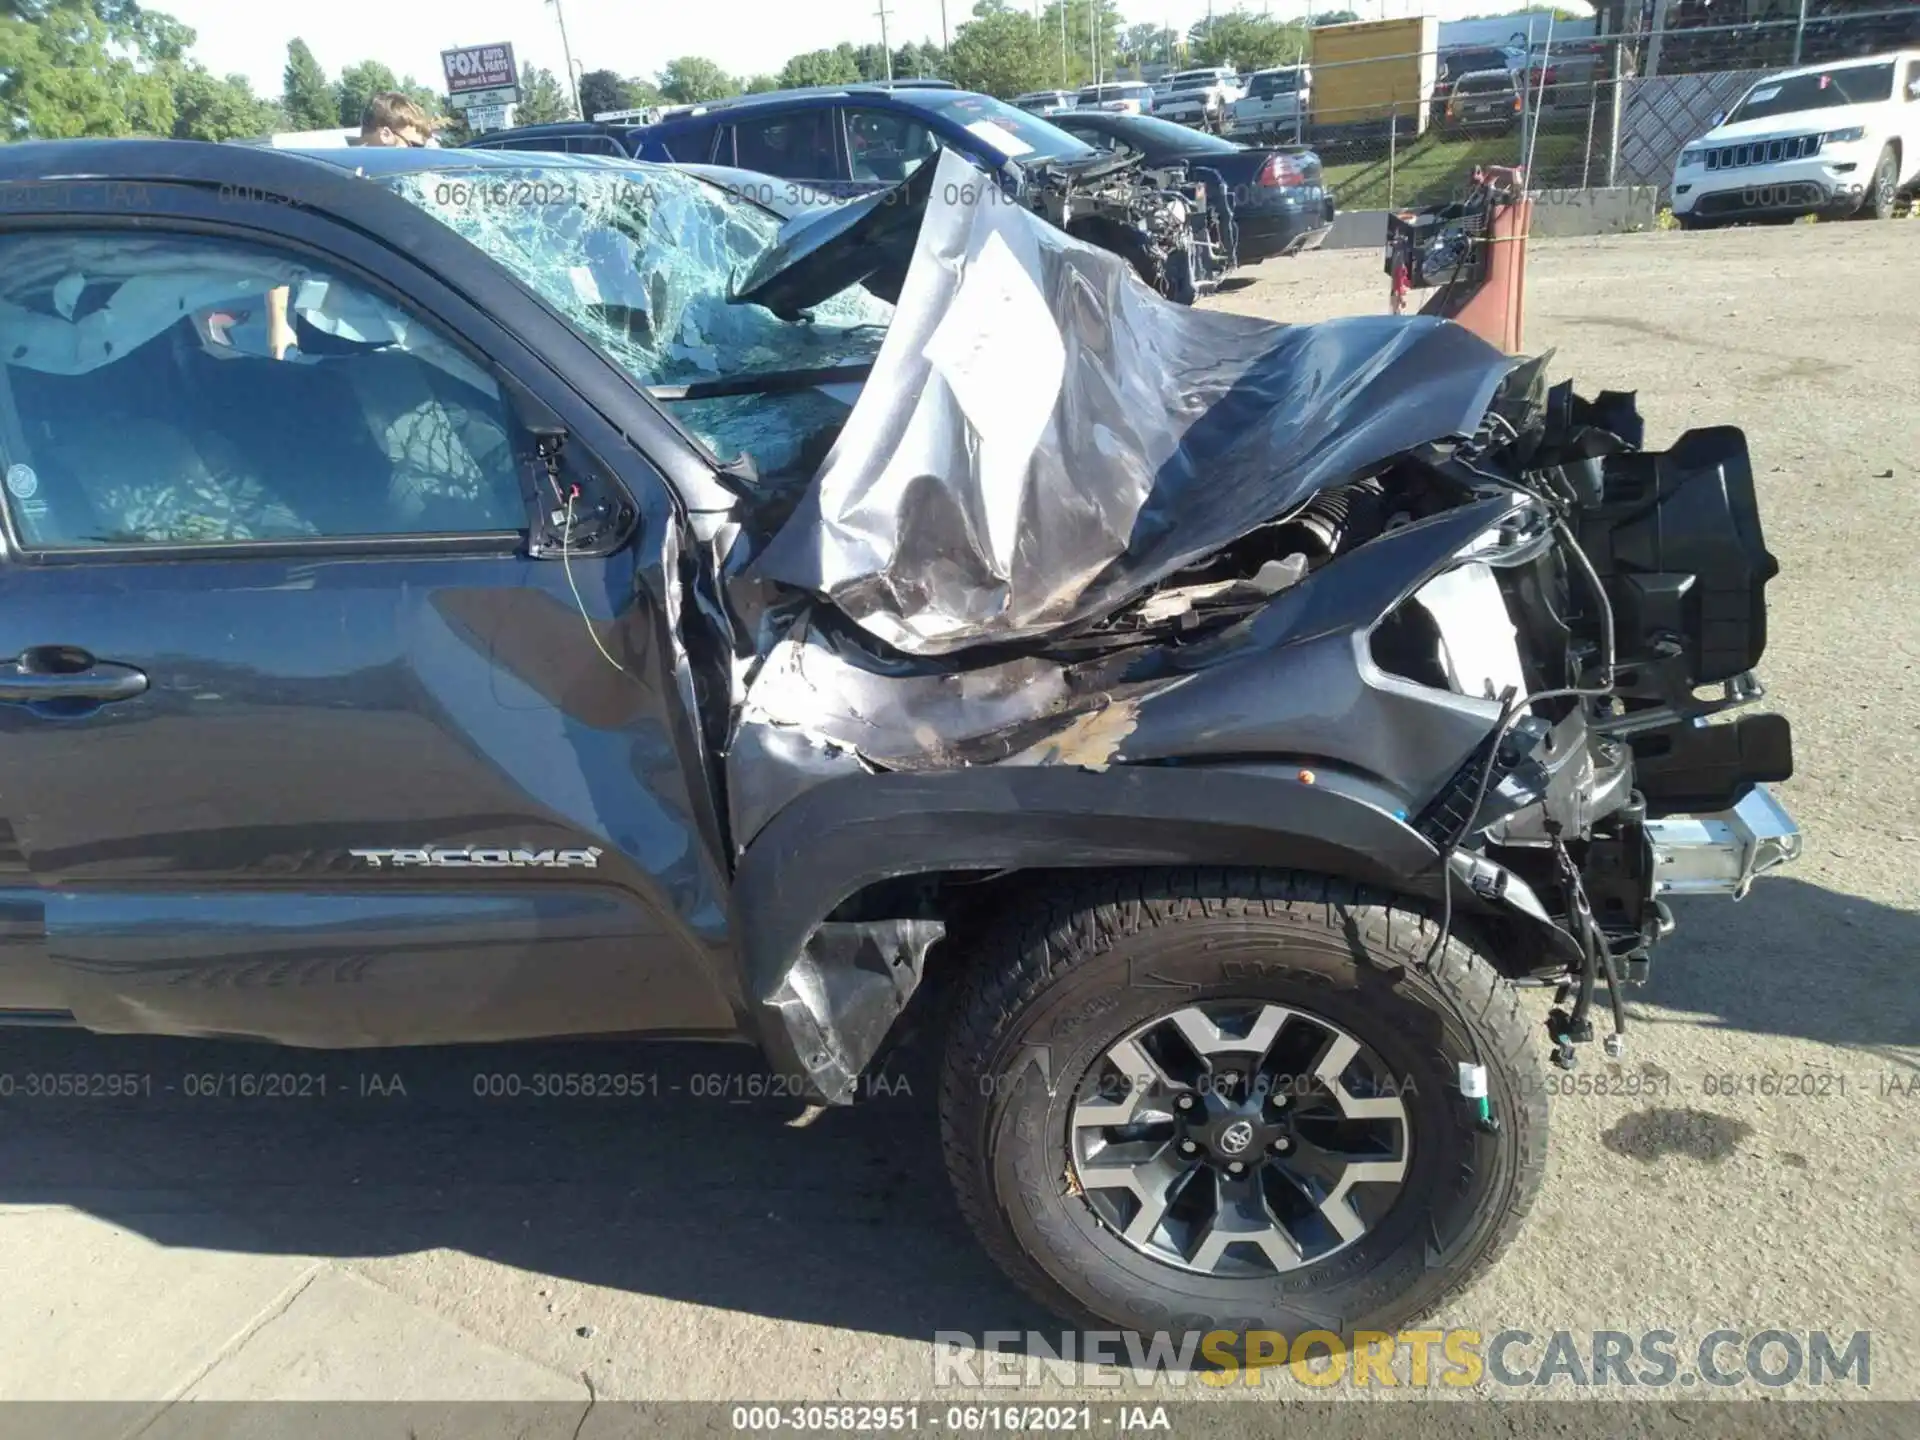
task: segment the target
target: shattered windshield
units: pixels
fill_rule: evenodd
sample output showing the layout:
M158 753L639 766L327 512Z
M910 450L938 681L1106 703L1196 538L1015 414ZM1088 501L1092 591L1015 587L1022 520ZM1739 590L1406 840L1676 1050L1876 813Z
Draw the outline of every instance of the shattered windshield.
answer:
M723 188L668 167L620 161L549 164L534 158L525 167L429 171L385 176L381 182L446 225L510 270L658 397L678 420L724 463L749 456L762 474L793 468L843 421L852 401L844 389L782 388L782 375L871 363L892 317L892 306L856 285L789 323L760 306L729 303L732 285L774 247L783 226L779 216ZM727 381L728 395L702 395L699 386Z

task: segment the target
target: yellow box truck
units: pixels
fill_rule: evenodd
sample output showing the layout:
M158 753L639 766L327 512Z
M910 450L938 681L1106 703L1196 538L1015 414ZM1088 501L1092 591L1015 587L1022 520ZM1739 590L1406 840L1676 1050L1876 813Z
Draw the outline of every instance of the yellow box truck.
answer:
M1438 21L1435 17L1423 16L1322 26L1310 30L1312 86L1309 109L1315 135L1348 128L1384 129L1396 116L1402 133L1420 134L1426 128L1437 76Z

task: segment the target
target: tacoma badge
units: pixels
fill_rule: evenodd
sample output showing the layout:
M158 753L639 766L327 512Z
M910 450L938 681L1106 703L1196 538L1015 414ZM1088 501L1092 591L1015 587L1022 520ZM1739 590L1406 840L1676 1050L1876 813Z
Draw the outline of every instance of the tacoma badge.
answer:
M349 853L380 869L389 863L396 867L423 865L438 868L595 868L602 851L598 846L581 849L543 849L457 848L382 849L352 849Z

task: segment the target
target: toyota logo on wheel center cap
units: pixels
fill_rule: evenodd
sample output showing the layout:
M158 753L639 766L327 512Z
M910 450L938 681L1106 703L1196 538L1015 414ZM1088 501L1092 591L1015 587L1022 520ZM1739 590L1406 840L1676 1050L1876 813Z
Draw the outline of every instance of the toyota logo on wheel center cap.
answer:
M1237 1155L1245 1151L1250 1145L1253 1139L1253 1127L1249 1122L1242 1120L1231 1125L1221 1132L1219 1141L1220 1149L1226 1154Z

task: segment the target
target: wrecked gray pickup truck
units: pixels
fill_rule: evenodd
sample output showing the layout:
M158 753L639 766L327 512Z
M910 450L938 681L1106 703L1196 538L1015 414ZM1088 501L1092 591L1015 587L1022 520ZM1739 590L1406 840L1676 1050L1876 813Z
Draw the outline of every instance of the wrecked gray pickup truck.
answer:
M1010 1276L1067 1317L1127 1329L1390 1329L1461 1285L1512 1239L1543 1174L1547 1059L1573 1065L1604 995L1618 1049L1622 990L1673 926L1669 894L1738 894L1799 844L1764 785L1791 772L1787 723L1751 713L1771 576L1743 436L1717 426L1650 450L1629 394L1579 392L1446 321L1380 315L1295 327L1167 304L1113 255L1066 237L948 154L919 189L791 223L672 168L470 151L263 152L176 142L79 142L0 149L5 551L0 552L0 831L7 853L0 1020L332 1047L642 1032L752 1041L797 1095L847 1103L900 1047L939 1037L944 1145L962 1209ZM282 353L261 318L278 293L298 343ZM1550 1016L1520 1003L1525 985L1559 986Z

